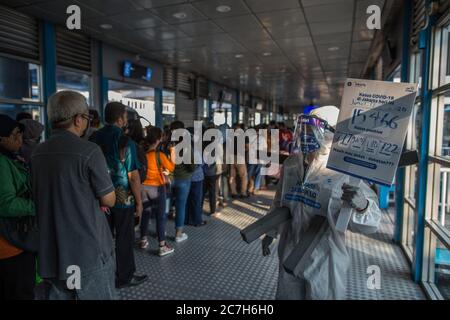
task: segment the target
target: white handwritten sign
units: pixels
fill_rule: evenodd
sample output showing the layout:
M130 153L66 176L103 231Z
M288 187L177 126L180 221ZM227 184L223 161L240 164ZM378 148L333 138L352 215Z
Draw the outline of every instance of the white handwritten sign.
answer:
M401 153L418 88L417 84L405 83L398 83L369 80L347 79L344 88L339 117L329 158L327 164L327 168L377 183L382 185L391 186L393 182Z

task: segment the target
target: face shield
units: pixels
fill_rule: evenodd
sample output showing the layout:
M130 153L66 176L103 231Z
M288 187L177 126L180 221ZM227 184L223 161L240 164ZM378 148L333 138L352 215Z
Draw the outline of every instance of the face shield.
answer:
M334 133L334 129L324 120L312 115L302 114L298 117L294 133L294 151L299 152L306 153L310 153L318 151L324 144L326 140L326 136L327 130L332 133Z

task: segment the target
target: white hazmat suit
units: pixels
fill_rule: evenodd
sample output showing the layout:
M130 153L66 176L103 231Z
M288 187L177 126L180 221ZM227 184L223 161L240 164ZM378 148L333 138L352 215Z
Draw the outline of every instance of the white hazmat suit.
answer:
M285 206L289 208L293 218L279 226L278 230L268 234L263 241L263 249L271 243L270 238L280 234L278 253L280 262L277 295L277 299L344 299L347 277L347 273L350 261L345 244L345 234L336 230L336 221L344 202L341 198L343 193L342 188L343 184L349 183L349 176L327 169L326 165L330 151L333 135L329 130L323 135L315 134L321 148L316 151L314 160L308 165L305 173L304 156L301 152L290 156L284 163L281 177L272 208ZM367 234L375 232L378 227L381 216L376 194L371 190L367 184L361 181L358 186L354 187L360 199L367 203L365 210L352 209L352 215L348 226L350 230ZM303 267L292 274L286 271L283 264L292 251L304 238L311 220L316 215L323 215L328 221L319 239L309 256L306 256L306 263L302 263ZM335 107L329 106L313 110L311 114L327 121L330 126L336 126L339 110Z

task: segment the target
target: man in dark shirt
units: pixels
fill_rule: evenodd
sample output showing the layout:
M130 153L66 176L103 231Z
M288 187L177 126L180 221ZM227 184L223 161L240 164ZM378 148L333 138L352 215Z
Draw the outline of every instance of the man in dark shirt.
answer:
M112 231L115 235L116 243L116 262L117 266L116 277L116 286L120 288L137 285L147 280L147 275L135 275L134 244L135 237L134 232L134 216L141 217L142 211L141 191L140 188L141 184L139 172L140 165L137 156L137 151L136 144L124 135L123 129L127 124L127 115L126 106L118 102L109 102L105 108L105 119L106 125L97 131L92 135L90 140L96 143L101 147L107 162L111 178L115 188L116 194L116 202L109 217Z
M33 153L31 159L33 193L40 226L39 261L39 273L47 281L48 295L49 299L116 299L116 292L114 286L114 256L113 243L106 218L100 207L103 206L112 207L115 202L114 187L110 178L106 162L101 150L97 145L80 138L87 129L90 121L86 100L81 94L71 91L61 91L50 97L47 109L48 117L53 129L50 139L38 146Z

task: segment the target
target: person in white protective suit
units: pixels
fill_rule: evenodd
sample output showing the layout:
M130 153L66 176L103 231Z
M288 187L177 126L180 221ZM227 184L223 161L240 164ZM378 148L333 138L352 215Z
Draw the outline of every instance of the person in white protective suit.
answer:
M263 256L270 254L270 243L280 234L278 250L280 264L276 299L345 299L347 274L350 261L345 244L345 234L336 229L336 221L343 206L350 206L352 211L348 227L351 231L369 234L377 230L381 216L376 194L361 180L358 186L349 185L349 176L327 169L326 166L333 138L333 133L338 119L339 109L333 106L326 106L315 109L308 115L300 115L294 133L295 144L300 152L291 155L284 163L281 177L272 208L281 207L289 207L292 218L264 237L262 241ZM286 271L283 264L292 251L308 231L310 220L316 215L325 216L323 233L315 244L302 269L292 274Z

